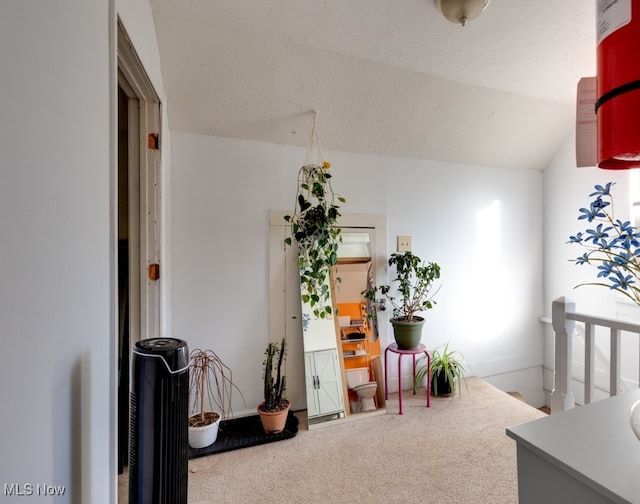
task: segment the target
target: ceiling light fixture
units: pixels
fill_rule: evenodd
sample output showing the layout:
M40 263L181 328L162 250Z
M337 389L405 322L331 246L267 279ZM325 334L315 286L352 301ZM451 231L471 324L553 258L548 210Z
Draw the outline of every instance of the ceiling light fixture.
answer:
M451 22L465 26L468 21L477 17L487 6L490 0L434 0L436 6L441 12L445 18Z

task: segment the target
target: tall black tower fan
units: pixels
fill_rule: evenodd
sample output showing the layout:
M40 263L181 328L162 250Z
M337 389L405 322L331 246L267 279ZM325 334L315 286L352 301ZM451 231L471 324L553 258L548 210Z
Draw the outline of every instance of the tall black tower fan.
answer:
M171 338L153 338L136 342L132 351L130 393L129 466L129 504L187 504L188 455L188 388L189 384L188 373L189 352L186 342Z

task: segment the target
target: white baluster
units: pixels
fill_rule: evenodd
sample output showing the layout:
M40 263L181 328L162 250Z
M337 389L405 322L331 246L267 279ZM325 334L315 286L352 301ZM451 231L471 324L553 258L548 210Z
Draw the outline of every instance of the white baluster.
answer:
M585 375L584 398L584 404L589 404L594 397L595 385L595 336L594 325L590 323L585 323Z
M555 361L554 388L550 400L551 412L552 414L573 408L575 404L571 386L572 335L575 327L575 321L566 319L566 313L571 312L575 312L575 302L564 296L553 301L552 308L552 324L555 335Z
M610 335L611 340L610 343L610 396L614 396L621 392L621 331L618 329L611 328Z

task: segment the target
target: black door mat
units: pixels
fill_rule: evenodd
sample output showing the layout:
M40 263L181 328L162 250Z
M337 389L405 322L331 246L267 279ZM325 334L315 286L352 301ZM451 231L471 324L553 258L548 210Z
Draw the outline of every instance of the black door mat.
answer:
M298 432L298 418L290 411L287 418L285 428L281 433L273 434L266 434L263 430L259 415L255 415L241 418L221 421L217 438L213 444L207 447L196 449L189 447L189 459L207 455L214 454L257 445L293 438Z

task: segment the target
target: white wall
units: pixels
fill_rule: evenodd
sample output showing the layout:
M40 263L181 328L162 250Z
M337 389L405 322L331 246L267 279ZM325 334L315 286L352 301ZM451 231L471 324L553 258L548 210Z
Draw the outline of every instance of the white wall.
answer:
M4 64L0 77L0 167L0 315L3 349L0 353L0 402L3 406L0 466L0 492L5 486L33 484L34 496L8 499L23 502L50 501L36 494L37 484L65 486L65 493L54 502L95 503L116 502L115 419L115 346L113 316L115 256L114 227L113 153L115 70L115 2L76 0L54 1L3 2L0 18L0 59ZM123 17L135 42L143 48L142 57L154 80L160 76L153 23L147 1L123 2Z
M578 222L579 208L587 207L591 199L589 195L597 184L603 185L610 181L617 183L613 188L616 218L624 220L629 218L630 170L603 170L595 167L576 168L574 135L566 142L553 161L544 171L544 254L545 262L544 285L544 313L546 318L551 318L551 305L554 299L564 296L575 301L578 312L614 318L618 316L631 320L638 315L636 308L625 303L617 302L615 293L605 287L585 286L576 289L575 286L581 283L596 281L597 272L587 265L577 266L571 261L584 253L579 246L567 244L569 237L586 228L587 224L584 220ZM553 369L554 365L553 334L550 325L546 323L545 332L544 385L548 395L553 387ZM580 391L581 375L574 385L577 401L582 402ZM575 364L579 366L584 362L583 356L574 351ZM583 345L579 337L574 337L574 350L579 351ZM637 384L637 363L634 371L623 366L623 377L635 372ZM597 359L597 367L608 366L608 360ZM631 350L637 357L637 342ZM598 348L605 348L608 344L603 340Z
M428 313L423 340L431 349L447 342L464 354L471 373L488 378L508 390L518 390L534 404L542 405L542 327L538 319L542 311L542 176L540 172L497 169L429 161L325 151L325 158L332 163L334 189L347 198L343 212L387 214L389 252L393 251L397 234L412 235L414 253L441 264L443 285L436 308ZM171 224L173 231L172 333L187 340L190 346L213 347L232 368L250 410L259 402L263 352L268 338L268 211L293 208L297 172L305 157L305 149L258 142L195 135L172 131L172 135ZM244 410L242 402L234 404L235 411Z
M90 497L109 492L110 418L109 412L111 351L110 286L110 83L108 10L104 3L69 0L61 2L34 1L4 3L0 18L1 76L0 167L0 257L0 316L4 349L0 354L1 400L3 411L0 444L4 448L0 465L1 483L41 483L66 486L66 494L59 502L101 502ZM43 500L35 496L23 502Z

